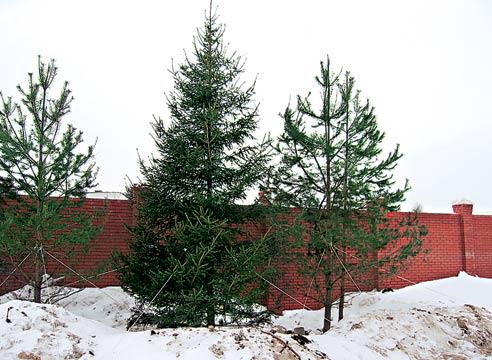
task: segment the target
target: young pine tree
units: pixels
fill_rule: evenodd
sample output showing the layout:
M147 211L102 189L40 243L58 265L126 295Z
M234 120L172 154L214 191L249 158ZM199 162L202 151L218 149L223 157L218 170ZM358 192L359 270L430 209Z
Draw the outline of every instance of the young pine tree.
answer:
M359 91L354 90L355 80L347 71L337 86L344 109L342 118L338 125L342 141L340 151L336 161L340 170L342 186L337 205L343 215L343 230L336 256L341 266L339 270L339 279L340 295L338 311L338 320L343 319L344 314L346 274L351 273L350 277L359 277L375 269L382 269L383 264L390 262L395 265L391 272L397 271L409 257L417 256L422 245L421 238L426 232L425 228L419 225L416 214L410 214L400 221L389 221L387 213L391 211L397 211L405 198L405 194L409 189L408 180L402 189L394 188L393 172L401 155L397 144L394 151L384 156L381 147L385 132L379 131L374 109L367 100L362 102ZM347 259L348 249L356 249L359 257L365 260L354 265L353 259ZM391 254L384 253L385 247L396 246L396 252ZM404 244L402 239L409 239ZM376 253L380 256L370 256Z
M253 103L254 85L244 88L240 84L240 77L243 72L243 62L235 54L229 55L224 46L224 30L210 10L193 44L193 55L177 68L171 70L176 88L167 98L171 116L170 125L157 118L153 124L154 138L158 153L148 163L140 162L143 182L136 197L139 212L136 226L132 230L135 238L129 255L116 257L126 266L120 275L124 289L137 296L142 304L153 304L159 325L165 326L189 325L196 326L215 324L217 314L229 314L232 321L255 317L254 305L264 294L264 286L258 282L257 271L272 255L270 236L256 236L241 230L241 224L261 218L263 211L262 206L239 206L238 202L244 201L248 191L256 186L265 169L268 158L267 148L264 143L257 144L253 136L257 127L258 107ZM267 271L269 266L262 266L263 271ZM244 240L237 241L240 234Z
M83 203L83 198L87 190L95 186L95 171L93 159L94 146L89 146L86 152L78 152L78 148L82 141L82 133L70 125L64 126L63 119L70 111L70 106L73 98L66 82L62 85L60 95L56 98L49 97L57 74L57 68L53 59L45 64L39 57L37 74L30 73L27 87L17 86L21 96L21 104L16 103L0 94L1 103L0 112L0 168L4 181L7 196L12 199L5 208L0 224L0 255L14 269L19 268L16 274L23 274L26 283L34 285L34 302L41 302L41 290L46 284L46 263L52 251L68 257L88 244L98 231L98 227L93 225L93 217L76 209Z
M399 225L386 221L387 211L397 210L408 188L407 184L401 189L395 189L392 172L401 156L397 148L382 159L381 144L385 135L378 128L373 109L368 102L361 104L359 93L354 91L354 79L347 73L344 78L331 71L329 59L321 65L321 74L315 79L321 90L321 108L318 113L314 110L309 97L298 97L296 109L287 108L283 115L284 131L280 137L276 149L281 158L281 162L275 175L272 189L273 201L286 206L303 208L302 217L309 225L306 229L310 236L305 259L306 271L315 282L314 286L324 290L324 297L320 300L325 306L323 331L330 329L333 291L338 283L341 294L339 309L339 318L343 318L343 309L346 275L350 274L351 278L365 274L385 262L395 267L411 256L415 256L419 250L424 229L415 224L414 217L402 233ZM383 249L390 243L397 248L383 260L372 255ZM347 261L348 248L358 261ZM403 238L410 238L404 246L398 242Z

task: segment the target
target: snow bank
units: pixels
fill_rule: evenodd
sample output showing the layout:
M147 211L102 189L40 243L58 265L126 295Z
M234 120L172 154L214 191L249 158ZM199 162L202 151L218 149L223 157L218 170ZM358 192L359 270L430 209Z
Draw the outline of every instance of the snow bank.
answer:
M275 319L274 323L285 327L302 325L313 333L312 337L318 349L326 353L333 359L456 359L492 359L492 279L473 277L465 273L461 273L456 277L426 282L388 293L372 292L351 295L349 304L346 308L345 318L342 322L336 323L338 313L336 307L333 312L334 325L332 331L320 336L323 319L323 309L315 311L298 310L285 312L282 317ZM371 350L378 355L371 358L368 354L358 358L353 352L361 348ZM340 348L335 350L334 345Z
M99 321L108 326L118 328L125 329L127 321L131 314L131 310L135 305L135 299L126 293L119 287L107 287L103 289L91 288L86 288L82 291L60 301L59 305L77 315L85 318Z
M77 359L90 352L95 347L95 336L111 333L112 329L96 321L91 320L76 316L62 308L50 305L40 305L18 300L12 300L0 306L0 313L5 317L0 328L1 333L0 342L0 354L2 359L15 359L24 357L26 359L36 359L35 355L42 359Z
M131 316L131 308L135 306L135 299L126 293L119 287L107 287L102 289L94 288L76 289L78 288L62 288L57 286L53 286L42 290L42 299L46 302L49 296L57 292L62 300L56 301L56 305L60 306L76 315L89 319L96 320L111 327L125 328L127 319ZM23 300L32 298L32 286L26 286L18 290L11 292L0 297L0 305L11 300ZM70 293L74 294L63 298L64 294Z
M366 360L385 359L434 359L465 360L492 359L492 279L482 279L462 273L456 277L424 283L385 294L374 292L351 295L344 320L334 324L333 329L323 335L317 330L322 326L323 311L290 311L273 320L276 328L281 325L288 329L303 325L311 333L305 337L310 342L302 346L288 334L271 332L272 327L255 328L167 329L126 333L124 324L134 300L118 288L86 289L71 297L62 300L56 305L42 305L10 299L20 296L12 293L0 298L0 339L0 359L7 359L159 359L297 359L298 354L302 359L362 359Z

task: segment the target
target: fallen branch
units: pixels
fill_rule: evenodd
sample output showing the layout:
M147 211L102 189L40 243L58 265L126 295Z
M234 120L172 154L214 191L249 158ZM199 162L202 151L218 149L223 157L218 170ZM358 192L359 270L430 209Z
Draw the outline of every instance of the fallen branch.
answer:
M84 290L84 288L81 288L77 289L71 289L64 293L60 290L59 290L50 296L48 298L45 302L52 304L54 304L60 301L70 297ZM65 289L67 288L61 287L61 289Z
M275 335L270 332L259 329L262 333L269 335L278 341L283 345L281 352L286 348L290 350L297 358L297 359L301 360L301 356L288 344L288 342Z

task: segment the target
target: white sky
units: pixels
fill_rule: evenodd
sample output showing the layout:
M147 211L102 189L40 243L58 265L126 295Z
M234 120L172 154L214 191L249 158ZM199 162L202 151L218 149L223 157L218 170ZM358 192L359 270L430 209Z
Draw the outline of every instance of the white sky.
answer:
M425 211L450 212L453 200L467 198L475 202L475 212L492 212L491 162L492 106L492 0L348 1L308 0L298 1L216 1L221 21L226 24L225 41L247 59L245 80L252 80L258 75L256 90L260 108L262 130L278 134L282 126L278 114L297 93L318 92L313 82L321 61L329 54L334 66L350 70L357 80L357 86L376 108L380 126L387 134L386 145L389 150L398 142L405 155L396 171L398 179L410 178L412 189L403 208L408 209L419 202ZM0 29L2 49L0 59L0 90L19 99L14 86L26 83L27 73L35 70L38 53L46 59L55 58L59 69L59 80L69 80L75 99L68 121L84 131L87 144L98 138L95 160L100 169L98 190L123 191L126 174L133 180L138 178L137 148L144 157L151 153L153 146L149 133L153 114L167 118L164 94L174 87L168 72L172 58L179 63L183 58L183 50L191 51L192 38L201 23L209 0L152 1L74 0L0 0Z

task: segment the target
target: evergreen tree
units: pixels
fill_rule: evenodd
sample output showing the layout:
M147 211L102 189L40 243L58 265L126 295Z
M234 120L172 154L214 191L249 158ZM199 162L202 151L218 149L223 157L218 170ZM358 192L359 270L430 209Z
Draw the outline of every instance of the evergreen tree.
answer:
M153 126L157 155L152 157L148 164L140 160L143 182L137 194L138 214L137 225L132 229L134 238L129 256L118 255L117 259L126 266L121 273L123 288L136 296L143 304L151 304L156 310L157 322L163 326L215 324L216 314L229 314L233 323L245 318L255 317L254 304L265 295L265 286L259 281L256 271L268 261L274 251L271 237L254 235L242 230L241 225L264 217L265 208L257 204L239 207L238 203L246 199L247 192L256 186L266 167L268 156L267 141L257 144L253 136L257 128L258 108L253 102L254 84L246 88L239 86L244 64L238 56L228 54L223 43L224 28L210 10L206 17L204 25L193 42L193 57L187 57L182 65L171 70L176 88L167 98L171 116L170 125L159 119L154 120ZM263 271L269 271L269 266L263 266Z
M282 116L284 123L284 132L279 138L276 149L281 158L281 163L275 175L271 191L274 202L290 207L294 206L303 209L302 217L311 225L305 228L310 236L308 247L305 272L317 281L320 273L323 280L324 298L320 299L325 306L323 331L330 329L333 289L339 283L341 295L338 318L343 318L343 308L346 274L365 274L371 269L391 262L393 270L406 259L417 254L421 245L421 236L426 232L412 217L399 224L387 222L386 213L398 209L408 188L408 182L402 189L395 189L392 172L401 156L398 146L383 159L381 145L385 135L378 128L374 111L368 102L361 104L359 92L354 91L354 79L347 72L344 78L330 70L330 62L321 63L321 73L315 80L321 89L321 109L319 113L314 110L309 97L298 97L295 111L288 107ZM371 256L391 244L398 250L384 257ZM347 261L347 249L353 250L360 261ZM398 241L404 238L409 239L404 244Z
M86 190L94 186L96 173L93 160L94 146L89 146L86 152L78 152L77 149L82 142L82 133L70 125L63 127L63 119L70 111L72 97L66 81L57 98L51 98L50 93L57 74L57 68L53 59L46 64L39 58L36 76L30 73L27 87L17 87L21 95L21 104L16 103L0 94L1 103L0 114L0 167L8 197L12 199L4 211L3 217L0 222L0 253L3 259L10 259L12 269L19 267L21 259L25 259L23 266L19 271L34 288L34 302L41 302L41 290L48 280L44 276L48 254L54 250L68 257L84 247L97 233L98 227L93 225L93 216L76 210L82 203Z

